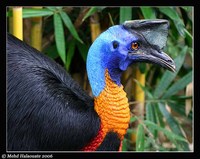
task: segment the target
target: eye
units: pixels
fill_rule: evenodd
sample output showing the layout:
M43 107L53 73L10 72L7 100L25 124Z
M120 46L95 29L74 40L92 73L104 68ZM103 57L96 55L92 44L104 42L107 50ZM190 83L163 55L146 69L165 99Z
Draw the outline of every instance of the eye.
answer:
M133 50L137 50L139 47L139 43L135 42L132 42L131 45L131 49Z
M114 49L118 48L119 44L117 41L113 41L113 47Z

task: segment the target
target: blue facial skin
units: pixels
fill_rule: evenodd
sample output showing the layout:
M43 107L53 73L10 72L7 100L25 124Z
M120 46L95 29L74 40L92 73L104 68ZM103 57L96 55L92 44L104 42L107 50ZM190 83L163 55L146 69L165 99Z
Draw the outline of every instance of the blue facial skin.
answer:
M122 25L118 25L111 27L100 35L94 42L91 46L88 53L87 62L87 71L90 84L91 85L93 94L97 97L105 87L105 70L108 69L110 75L112 80L118 85L120 86L121 85L120 81L121 73L126 70L129 65L134 61L134 58L129 59L128 54L131 48L131 43L138 40L138 38L125 29Z

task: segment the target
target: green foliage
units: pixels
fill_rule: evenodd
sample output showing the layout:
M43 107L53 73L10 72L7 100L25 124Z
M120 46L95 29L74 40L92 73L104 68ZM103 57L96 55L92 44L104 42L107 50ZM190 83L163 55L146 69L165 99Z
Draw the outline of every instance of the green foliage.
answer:
M144 129L142 124L140 124L138 125L137 134L136 147L136 151L144 151L144 146L145 136Z
M192 82L192 71L191 71L188 73L175 83L166 91L162 98L168 98L173 95L177 93L179 91L183 89L191 82Z
M54 12L48 9L42 8L44 9L36 9L32 8L30 9L27 8L23 9L23 18L39 17L42 16L50 16L54 14Z
M83 42L79 37L74 26L71 21L69 17L65 12L61 11L60 14L63 21L65 25L69 30L70 32L74 37L76 39L80 42L83 43Z
M177 138L180 137L178 138L184 137L182 132L181 131L180 125L167 110L164 104L162 103L158 103L159 107L160 110L162 114L166 119L168 124L172 131L173 132L176 134ZM176 145L176 148L180 151L189 151L189 148L187 143L185 142L183 142L179 141L179 142L175 140L174 135L170 135L166 137L168 137L168 139L170 139L172 143ZM184 141L187 139L182 140Z
M91 7L87 13L85 15L82 20L83 21L84 21L89 17L93 15L93 14L97 12L101 12L105 7Z
M167 71L169 70L165 71L165 72L162 77L159 83L155 89L155 91L153 93L155 97L158 97L162 96L162 95L166 89L171 83L177 75L180 69L184 62L185 57L187 49L187 47L184 47L180 53L179 56L177 56L174 60L176 66L176 70L175 74L174 72Z
M177 113L181 119L191 123L192 119L192 113L190 113L188 117L185 112L185 100L193 98L191 96L179 95L181 91L182 93L188 84L193 81L192 76L192 68L188 69L184 68L185 59L188 52L193 58L192 47L192 42L193 38L191 33L192 23L188 17L185 18L185 22L183 21L183 17L186 13L188 16L191 11L191 7L187 7L182 10L178 7L140 7L141 13L145 19L156 19L154 18L168 19L170 23L171 27L169 31L168 44L166 49L165 47L165 51L173 57L176 65L176 72L171 72L167 70L161 69L153 79L155 84L151 83L147 84L144 88L136 79L135 81L145 92L146 96L145 115L143 120L139 119L135 122L139 122L138 129L138 135L136 139L136 151L189 151L189 143L186 138L185 133L179 120L176 119L173 115L168 109L171 108L171 110ZM159 133L163 133L168 140L170 144L175 145L170 149L164 147L160 141ZM131 139L127 137L124 141L124 151L129 150L133 150L134 148L131 144ZM153 70L155 75L156 69L149 69L145 71L139 67L142 72L146 72L146 79L148 79L149 72L153 72ZM139 143L144 141L144 147L141 149L138 148ZM134 132L131 127L127 134ZM145 138L143 134L143 133L146 133ZM125 15L121 17L125 19ZM136 8L132 8L133 10ZM147 86L150 85L151 87Z
M145 125L153 128L159 131L161 131L171 140L172 140L173 143L174 141L175 140L182 141L187 143L187 140L185 138L181 137L174 132L172 132L155 124L156 123L146 120L144 122Z
M140 8L145 19L156 19L156 17L154 9L151 7L140 7Z
M159 11L166 15L167 16L172 20L173 20L174 23L178 32L179 32L181 36L185 36L184 28L185 28L184 24L182 20L175 9L171 7L163 7L159 8Z
M71 63L72 59L72 58L74 55L75 45L75 41L73 40L69 42L67 54L66 67L67 70L69 70L69 67Z
M131 20L132 18L132 8L128 7L120 7L120 18L119 22L120 24L127 20Z
M33 8L23 8L22 13L23 18L40 17L43 16L50 16L54 14L54 12L46 8L39 9ZM12 10L10 10L7 12L7 16L11 17L12 15Z
M54 59L60 57L60 58L68 71L69 69L75 49L75 44L83 43L83 42L80 38L70 18L67 14L63 9L63 7L55 7L51 6L53 7L44 7L40 9L32 8L23 8L23 18L30 18L42 16L47 16L49 19L51 15L52 17L53 15L53 26L55 34L55 43L56 45L49 46L49 48L46 48L44 52L47 52L47 55ZM79 43L77 43L73 40L73 41L66 44L65 32L65 27L68 29L71 34ZM12 15L12 10L8 10L7 15L11 17ZM85 55L87 53L83 53L83 51L81 51L81 54L85 61L86 58ZM55 51L55 46L58 49L56 50ZM65 49L68 48L68 50ZM85 48L84 50L86 52Z
M156 117L157 111L155 109L155 104L149 103L147 103L146 106L146 118L147 120L152 122L155 123L157 122L157 118ZM149 130L156 138L157 136L157 130L156 130L153 128L149 128Z
M65 49L65 41L64 32L63 25L61 20L61 16L60 18L59 14L55 13L57 14L54 14L54 21L55 35L55 39L58 52L64 64L66 63L66 59L65 61L66 58Z

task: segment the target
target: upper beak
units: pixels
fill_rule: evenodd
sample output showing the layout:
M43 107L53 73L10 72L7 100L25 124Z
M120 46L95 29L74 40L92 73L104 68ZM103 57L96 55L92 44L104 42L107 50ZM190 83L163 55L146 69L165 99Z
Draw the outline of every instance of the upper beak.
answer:
M175 62L174 62L172 58L165 53L163 52L160 53L156 51L152 52L150 56L153 56L149 58L153 61L151 62L155 62L154 63L157 64L173 72L177 71L176 70ZM155 61L154 60L155 58Z
M175 63L172 58L165 53L163 52L159 52L156 50L152 49L149 54L142 53L138 54L132 53L130 51L129 56L130 59L134 58L136 60L134 61L147 62L157 64L171 71L175 72L176 70L176 68ZM136 57L137 55L137 59Z

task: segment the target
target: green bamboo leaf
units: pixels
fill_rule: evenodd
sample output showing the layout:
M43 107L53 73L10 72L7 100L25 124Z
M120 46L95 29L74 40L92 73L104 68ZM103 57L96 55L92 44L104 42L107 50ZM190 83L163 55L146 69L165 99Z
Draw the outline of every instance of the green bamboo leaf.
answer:
M140 8L145 19L156 19L156 17L154 9L151 7L140 7Z
M69 44L67 54L66 67L66 68L68 71L73 57L74 55L75 45L75 41L73 40L69 42Z
M187 29L184 28L184 30L186 37L187 42L188 40L188 44L191 48L192 46L193 40L193 36L189 33Z
M159 11L166 15L173 20L180 20L180 18L177 12L171 7L159 7Z
M144 151L144 142L145 136L144 129L142 124L139 124L138 127L137 133L136 137L137 135L136 142L136 151Z
M67 14L65 12L61 11L60 14L63 21L65 25L69 30L71 34L72 34L74 38L78 40L79 42L83 43L83 42L78 35L78 34L72 22L71 21L71 20Z
M82 22L86 20L84 19L86 19L92 15L96 12L98 11L97 7L91 7L90 9L83 18L82 21Z
M132 8L130 7L120 7L120 24L127 20L131 20L132 18Z
M23 18L39 17L44 16L50 16L54 14L54 12L50 10L45 8L40 8L42 9L38 8L39 9L33 8L23 8L22 12L23 14Z
M96 12L99 12L106 8L107 7L91 7L87 13L85 15L82 20L82 22L85 21L85 20Z
M188 120L192 121L192 113L187 116L185 112L185 100L181 101L170 101L168 102L168 106L174 111L179 114L186 119L190 119Z
M175 120L167 110L164 104L162 103L158 103L159 108L161 112L166 119L166 120L174 134L178 135L179 137L184 138L184 136L180 128L180 127L179 123ZM190 151L189 150L189 149L187 141L184 139L185 140L181 140L180 141L176 143L180 150ZM175 139L179 140L180 139L175 138L173 137L175 136L169 136Z
M187 99L192 99L192 96L186 96L182 95L184 96L178 95L174 95L176 96L171 96L170 99L178 101L180 100L183 101L184 100L185 101Z
M159 123L160 126L163 127L165 126L163 119L163 116L158 107L158 106L157 102L154 106L155 115L157 123Z
M193 39L193 36L189 33L187 29L184 28L184 30L186 34L187 36L188 34L188 36L192 42Z
M167 70L166 70L161 79L159 83L155 89L155 91L153 93L154 97L158 98L158 97L162 96L162 95L166 89L167 89L178 73L180 69L183 64L187 50L187 48L189 47L185 46L180 53L178 57L176 57L174 61L176 66L176 72L171 72Z
M166 119L169 125L173 132L180 135L181 134L182 136L182 134L179 124L177 122L171 115L167 110L164 104L162 103L158 103L159 108L161 112Z
M159 7L159 11L161 12L172 19L177 29L177 30L181 36L185 36L184 28L185 28L184 24L182 20L179 16L175 9L174 9L171 7Z
M48 10L53 11L53 12L57 10L57 8L53 6L50 6L46 7Z
M156 106L151 103L147 103L146 106L146 119L155 123L157 123L156 118L154 107L154 106ZM149 128L149 129L156 138L157 135L157 131L155 129Z
M175 94L179 91L186 87L192 80L192 72L194 71L191 71L188 73L183 77L171 86L164 94L162 98L165 99L163 98L167 98Z
M65 45L64 30L62 22L60 15L56 13L55 15L54 13L54 21L55 37L56 45L59 55L61 58L64 64L66 63L66 58Z
M169 139L173 141L174 140L183 141L181 142L187 143L188 141L183 137L179 135L177 135L177 134L166 129L161 127L158 125L150 121L146 120L145 119L144 124L147 125L149 127L151 127L159 131L162 131Z
M155 123L156 122L154 113L153 109L153 105L151 103L147 103L146 106L146 119Z

